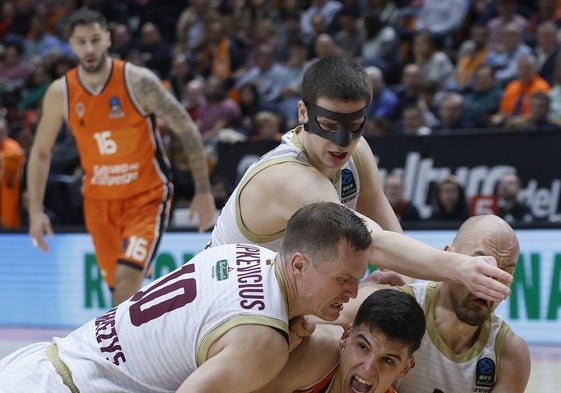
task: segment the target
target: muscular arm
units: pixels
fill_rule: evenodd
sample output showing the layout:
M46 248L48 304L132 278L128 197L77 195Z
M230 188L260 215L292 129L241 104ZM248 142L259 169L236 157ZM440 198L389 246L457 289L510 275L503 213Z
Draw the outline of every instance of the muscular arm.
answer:
M338 363L340 356L340 339L343 333L343 329L338 326L324 324L318 326L312 335L305 338L299 346L291 352L286 365L272 381L260 389L257 390L253 393L292 393L296 390L303 389L312 385L319 381L332 370Z
M145 111L153 113L158 117L164 119L169 126L178 136L188 160L196 191L190 206L191 210L198 214L200 223L199 230L207 230L212 224L216 211L211 191L207 164L200 133L196 125L190 116L174 97L165 89L157 76L147 69L135 66L129 64L129 75L133 92L136 98Z
M288 345L283 336L270 327L258 325L241 325L232 329L219 338L210 348L208 358L203 364L184 381L176 393L213 393L250 392L259 388L272 380L285 364L288 358Z
M394 212L383 191L381 179L375 158L370 147L364 138L361 138L356 150L359 155L361 170L361 182L360 193L357 204L357 212L365 215L377 223L385 230L393 231L399 233L404 233L398 219ZM400 275L405 283L413 283L414 279L405 275Z
M356 151L359 155L362 170L361 175L361 189L357 204L357 211L372 219L384 229L400 233L404 232L394 212L383 191L382 184L377 164L371 149L365 139L361 137L361 140L357 146Z
M29 211L30 223L29 232L31 236L37 243L38 247L44 251L48 251L48 247L44 239L44 233L53 234L50 222L48 218L43 211L43 204L47 180L50 168L52 150L57 136L64 121L64 116L63 99L65 91L62 79L58 79L51 84L47 91L43 100L42 113L35 134L31 150L27 167L27 187L29 198Z
M474 294L485 299L495 301L503 300L510 291L508 287L497 280L508 282L512 281L512 276L496 267L496 261L491 257L472 257L436 249L426 244L397 232L382 229L376 222L362 214L358 213L372 232L373 241L369 251L369 260L382 269L387 269L413 277L438 281L452 281L461 282ZM329 201L340 203L333 184L317 170L297 163L285 163L269 167L255 176L242 191L240 198L242 219L247 227L255 234L271 234L284 229L289 218L300 208L308 204L320 201Z
M520 337L515 334L510 330L506 336L501 351L496 382L492 390L493 393L522 393L525 391L529 378L531 366L531 359L527 343Z

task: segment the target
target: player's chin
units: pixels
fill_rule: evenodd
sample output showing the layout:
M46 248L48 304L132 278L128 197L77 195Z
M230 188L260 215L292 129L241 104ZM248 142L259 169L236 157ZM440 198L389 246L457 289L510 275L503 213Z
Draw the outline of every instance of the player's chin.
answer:
M326 308L322 314L321 318L328 321L333 321L339 318L340 314L343 309L343 303L332 303Z

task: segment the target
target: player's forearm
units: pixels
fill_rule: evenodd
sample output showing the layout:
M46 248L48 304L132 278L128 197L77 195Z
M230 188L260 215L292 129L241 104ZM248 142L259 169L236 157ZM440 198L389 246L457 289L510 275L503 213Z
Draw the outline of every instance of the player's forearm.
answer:
M450 263L451 253L436 249L419 241L401 234L390 231L377 231L373 233L373 240L370 250L370 261L380 268L395 271L415 278L439 281L459 281L457 264ZM459 258L467 258L469 257L453 254Z
M30 215L43 211L43 205L46 185L48 176L50 169L50 162L51 158L50 155L46 155L37 153L32 150L27 167L27 186L29 201L29 211Z
M194 122L190 119L186 119L183 124L177 126L176 129L189 162L190 169L195 186L196 192L210 192L211 188L210 185L207 160L204 150L201 136Z

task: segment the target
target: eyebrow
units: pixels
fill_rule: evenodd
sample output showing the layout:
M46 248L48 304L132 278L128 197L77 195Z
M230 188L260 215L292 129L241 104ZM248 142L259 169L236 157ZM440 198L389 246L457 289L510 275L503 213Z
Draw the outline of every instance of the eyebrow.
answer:
M402 359L400 354L390 353L386 353L382 356L390 357L395 359L399 361L403 360ZM370 341L361 333L357 333L357 337L362 338L370 347L370 348L374 347ZM389 340L387 341L392 341L392 339L388 337L385 337Z

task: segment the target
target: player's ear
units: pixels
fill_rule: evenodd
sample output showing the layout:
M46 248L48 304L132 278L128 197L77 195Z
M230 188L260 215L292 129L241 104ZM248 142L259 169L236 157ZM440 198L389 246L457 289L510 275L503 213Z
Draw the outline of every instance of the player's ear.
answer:
M341 348L344 348L346 345L347 340L351 334L352 326L352 324L345 328L339 341L339 344Z
M308 260L302 253L296 252L292 255L291 259L291 263L292 269L293 270L295 274L301 274L305 271L309 261Z
M405 376L409 371L411 369L415 366L415 359L414 355L411 355L407 361L405 366L404 368L399 375L401 376Z

